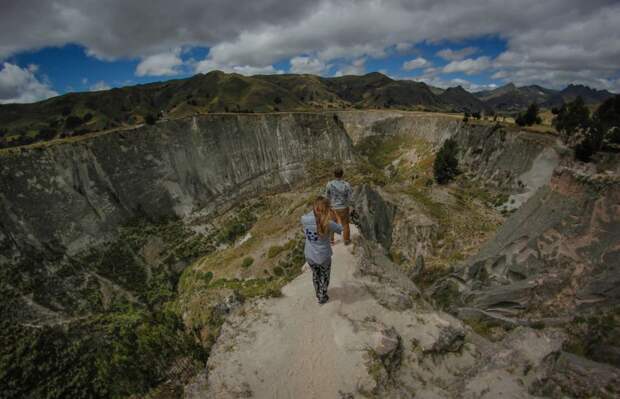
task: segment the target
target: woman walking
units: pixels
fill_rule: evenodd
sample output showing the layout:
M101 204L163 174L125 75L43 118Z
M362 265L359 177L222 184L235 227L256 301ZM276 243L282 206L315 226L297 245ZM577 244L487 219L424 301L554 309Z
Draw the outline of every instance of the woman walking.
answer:
M326 303L329 299L327 291L329 285L331 266L332 249L330 243L330 234L335 233L342 234L342 226L332 221L335 217L334 212L331 208L329 200L319 195L314 202L312 211L302 216L301 221L306 239L305 242L305 254L306 260L313 272L313 282L317 299L320 305Z

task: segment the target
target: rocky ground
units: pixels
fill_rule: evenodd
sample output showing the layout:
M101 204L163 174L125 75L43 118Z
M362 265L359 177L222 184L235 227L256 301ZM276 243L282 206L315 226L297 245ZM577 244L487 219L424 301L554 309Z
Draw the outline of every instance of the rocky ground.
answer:
M355 235L354 245L346 247L339 242L334 249L330 302L321 306L315 302L309 269L283 288L283 297L252 302L236 308L226 322L210 356L207 369L196 377L185 389L186 398L445 398L524 398L562 395L568 387L577 396L584 394L613 398L620 373L611 367L595 363L561 350L568 337L559 329L515 328L498 341L490 340L456 318L433 308L422 296L418 288L402 272L401 268L389 260L378 246Z

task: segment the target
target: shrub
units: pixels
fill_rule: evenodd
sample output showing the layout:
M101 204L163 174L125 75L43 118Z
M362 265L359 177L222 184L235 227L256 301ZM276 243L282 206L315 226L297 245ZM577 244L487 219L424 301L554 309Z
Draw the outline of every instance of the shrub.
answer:
M590 117L590 114L581 97L577 97L573 102L562 105L553 123L564 142L574 149L575 153L575 158L585 162L590 161L592 155L601 149L605 135L605 120L609 120L602 113L607 113L605 108L596 118L594 122Z
M81 125L83 122L81 118L71 115L73 116L68 116L65 121L65 128L69 130L72 130Z
M211 271L209 271L201 275L202 280L208 285L212 280L214 275L213 274Z
M458 153L458 145L454 139L448 138L443 144L436 156L433 167L435 180L440 184L445 184L454 178L458 173L458 161L457 157Z
M150 125L154 125L155 124L157 120L155 116L152 114L147 114L144 119L146 124Z
M620 95L617 95L605 101L597 110L593 115L593 119L596 127L600 129L606 140L611 143L620 144Z
M271 259L277 256L278 255L285 249L284 246L276 245L271 247L270 247L267 253L268 258Z
M248 268L254 263L254 259L252 257L248 256L243 259L241 266L244 268Z
M540 124L542 121L539 115L539 108L536 103L532 103L528 108L525 113L521 114L521 113L516 117L515 122L520 126L530 126L536 124Z
M562 105L553 121L553 124L560 135L564 142L568 143L573 135L580 129L586 129L591 126L590 114L581 97L577 97L573 102Z

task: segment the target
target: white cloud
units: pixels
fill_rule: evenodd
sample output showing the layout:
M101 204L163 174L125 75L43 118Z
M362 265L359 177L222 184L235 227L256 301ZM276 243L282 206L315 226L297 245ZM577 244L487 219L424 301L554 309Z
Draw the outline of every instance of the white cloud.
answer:
M124 0L92 1L60 0L44 2L33 0L4 0L0 17L0 59L22 51L73 43L84 45L89 54L104 59L146 57L187 46L201 46L210 48L209 62L232 69L251 71L257 68L264 71L279 62L310 53L325 64L346 62L365 57L383 57L393 51L404 51L409 45L426 41L434 43L460 43L489 35L500 36L507 50L499 56L494 66L515 79L525 79L530 74L529 82L540 81L543 76L547 85L558 85L572 75L602 87L617 81L620 68L620 4L617 0L518 0L474 0L458 2L451 0L292 0L285 2L277 0L254 0L242 7L229 0L136 0L129 2ZM454 50L447 46L439 54L452 62L474 57L463 49Z
M210 71L219 70L229 73L236 73L248 76L260 74L281 74L285 72L281 70L277 70L271 65L257 67L249 65L227 65L219 64L210 59L205 59L195 64L195 73L206 73Z
M429 61L422 57L417 57L417 58L404 62L402 66L402 69L408 71L418 69L432 65Z
M111 85L110 87L106 82L102 81L99 81L89 87L89 91L100 91L107 90L111 89Z
M135 72L137 76L172 76L180 74L180 67L184 64L180 56L181 49L177 48L172 51L151 55L143 59L137 66Z
M27 103L34 102L58 95L58 93L52 89L48 83L39 79L36 75L38 68L35 64L24 68L8 62L4 62L0 71L0 104L13 103Z
M402 54L408 53L408 52L414 48L414 46L412 43L404 42L399 42L401 43L397 43L395 46L396 51Z
M477 74L488 69L492 67L491 59L487 56L483 56L473 59L466 59L457 61L453 61L443 67L442 72L447 73L462 72L468 75L472 75Z
M360 58L355 60L351 63L342 67L338 70L336 72L334 76L356 75L360 75L364 74L366 70L365 65L366 60L364 58Z
M447 48L441 50L436 53L436 55L446 60L453 61L457 60L461 60L479 51L477 47L466 47L459 50L454 50Z
M319 59L306 56L299 56L297 57L293 57L290 61L290 72L294 73L303 74L320 74L324 72L329 66Z

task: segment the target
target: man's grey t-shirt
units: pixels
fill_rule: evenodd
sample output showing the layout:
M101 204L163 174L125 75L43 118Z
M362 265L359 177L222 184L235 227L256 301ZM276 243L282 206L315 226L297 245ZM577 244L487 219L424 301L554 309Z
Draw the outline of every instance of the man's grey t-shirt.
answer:
M330 243L330 234L325 234L324 236L320 236L317 231L316 224L316 220L313 212L312 211L300 217L306 239L304 253L307 260L314 264L322 264L331 258L332 254L332 249ZM341 234L342 232L342 226L330 220L329 225L329 231Z
M326 186L325 193L326 197L330 200L331 207L334 209L342 209L347 207L350 205L352 189L349 183L341 179L335 179L328 182Z

